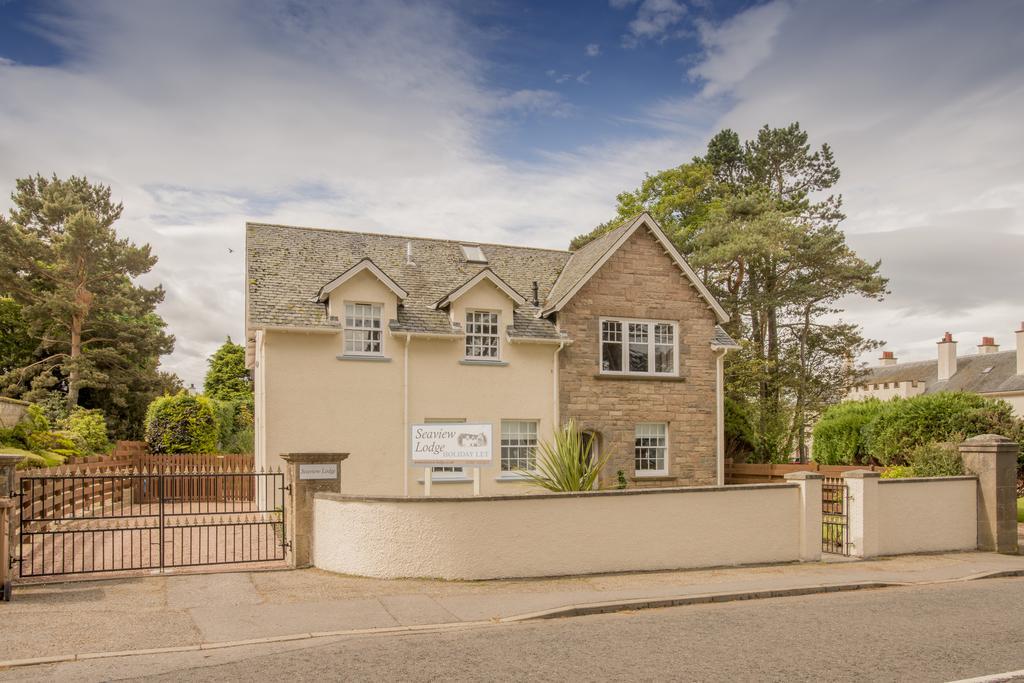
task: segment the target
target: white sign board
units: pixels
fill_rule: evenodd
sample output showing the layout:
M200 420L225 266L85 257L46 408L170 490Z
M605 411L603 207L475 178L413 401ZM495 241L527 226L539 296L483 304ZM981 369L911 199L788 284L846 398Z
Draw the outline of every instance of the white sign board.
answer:
M299 464L299 480L338 479L338 463L331 463L329 464Z
M484 464L492 462L492 425L488 423L432 423L411 425L411 459L414 464L429 465L466 464Z

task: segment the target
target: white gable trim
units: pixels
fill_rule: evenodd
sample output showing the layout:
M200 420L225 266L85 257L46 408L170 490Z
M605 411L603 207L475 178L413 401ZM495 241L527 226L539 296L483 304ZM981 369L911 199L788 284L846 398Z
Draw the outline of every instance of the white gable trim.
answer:
M327 300L330 293L355 276L367 270L392 291L401 301L408 297L408 293L368 258L364 258L344 273L321 288L314 299L315 302L323 302Z
M444 308L485 280L489 281L505 294L518 306L526 305L526 299L498 276L489 268L484 268L469 280L434 304L435 310Z
M656 221L645 212L640 214L615 242L607 250L602 256L572 288L556 302L539 312L538 317L542 317L558 311L568 303L572 298L600 269L615 252L633 235L640 226L646 226L656 238L667 253L684 273L715 313L719 323L729 322L729 316L667 237Z

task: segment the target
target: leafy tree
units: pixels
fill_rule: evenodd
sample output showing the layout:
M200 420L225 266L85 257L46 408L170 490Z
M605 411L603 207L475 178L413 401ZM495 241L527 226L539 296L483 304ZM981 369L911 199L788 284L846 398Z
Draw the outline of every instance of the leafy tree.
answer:
M225 401L234 401L251 399L253 392L252 382L245 366L245 348L232 342L229 336L225 341L209 359L209 367L204 380L204 394L210 398Z
M823 412L813 431L813 458L815 462L825 465L842 465L869 464L870 459L867 447L865 429L885 410L895 404L872 398L864 400L845 401L832 406Z
M803 454L806 427L823 408L841 399L856 373L848 359L879 344L863 337L857 326L841 321L839 302L848 295L879 299L885 295L887 281L878 274L879 263L866 263L849 248L838 225L843 220L841 195L827 194L839 178L839 170L828 144L811 151L807 133L796 123L784 128L763 127L754 139L742 143L732 130L722 130L709 143L706 155L646 178L639 189L618 195L618 217L573 241L576 249L643 209L652 213L733 318L727 328L743 348L728 358L726 391L748 411L754 428L754 460L783 460L796 446Z
M22 317L21 306L11 297L0 297L0 376L30 363L37 345L29 335L28 328Z
M0 291L7 291L19 305L30 337L38 343L39 352L28 363L7 371L1 379L5 392L31 400L43 400L55 393L64 397L69 411L79 405L103 410L117 434L125 435L137 428L147 403L164 389L175 386L176 379L158 371L158 358L172 350L173 342L155 308L165 294L160 286L150 289L135 285L133 279L149 271L157 261L148 245L139 246L117 235L113 225L122 215L123 205L112 202L110 187L90 184L85 177L45 178L39 175L17 180L10 215L0 217Z

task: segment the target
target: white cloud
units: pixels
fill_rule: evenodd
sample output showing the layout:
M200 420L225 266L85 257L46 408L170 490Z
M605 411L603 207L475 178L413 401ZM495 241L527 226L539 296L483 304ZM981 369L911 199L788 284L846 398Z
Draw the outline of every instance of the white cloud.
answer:
M0 67L5 66L12 66L16 63L11 59L0 56Z
M599 44L595 43L591 43L586 45L584 49L584 54L589 57L598 57L601 53L601 48Z
M634 184L651 165L665 166L692 153L699 143L693 139L635 140L548 156L533 164L502 162L487 150L505 127L526 116L570 116L574 110L556 93L545 90L497 91L482 84L485 65L468 47L475 39L472 30L442 6L380 2L337 7L331 2L285 11L272 2L127 4L110 0L84 8L68 3L69 19L46 27L73 51L74 61L62 66L0 69L0 176L7 183L31 173L83 174L110 185L127 210L117 229L137 242L150 242L161 261L144 282L164 284L168 296L159 309L177 338L176 350L164 363L188 382L201 383L206 359L228 334L240 340L243 326L244 221L254 220L561 247L611 214L616 193ZM10 185L0 192L0 210L6 206Z
M849 241L866 259L882 259L882 273L890 278L891 295L884 303L848 301L848 317L863 324L870 337L887 340L903 359L933 358L935 341L948 329L971 349L978 335L995 335L1007 345L1024 312L1015 276L1024 247L1024 131L1013 113L1024 110L1024 46L1017 40L1024 7L1010 2L992 4L985 13L952 1L909 5L894 3L805 3L778 21L780 9L754 8L712 31L707 55L694 71L728 108L713 128L729 127L750 138L761 124L780 126L796 120L811 133L813 145L830 142L843 174L837 189L844 194ZM738 39L746 26L747 44Z
M698 21L700 41L706 52L705 59L689 70L690 77L705 80L704 96L714 96L730 88L746 77L769 56L780 27L789 10L788 4L782 0L777 0L740 13L718 26L705 21Z
M687 12L687 7L676 0L643 0L640 5L634 18L628 25L628 31L623 37L623 46L628 47L635 47L645 40L662 40L669 37L679 22L683 19Z

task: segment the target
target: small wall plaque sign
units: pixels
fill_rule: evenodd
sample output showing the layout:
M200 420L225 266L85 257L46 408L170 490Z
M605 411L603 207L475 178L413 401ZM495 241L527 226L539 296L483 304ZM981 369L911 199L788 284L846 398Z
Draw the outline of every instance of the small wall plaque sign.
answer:
M338 475L338 463L321 463L319 464L299 464L299 480L305 480L337 479Z

